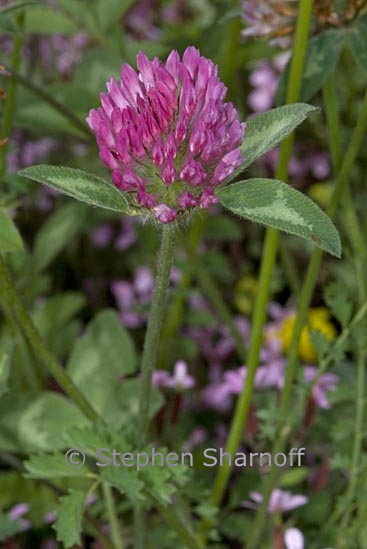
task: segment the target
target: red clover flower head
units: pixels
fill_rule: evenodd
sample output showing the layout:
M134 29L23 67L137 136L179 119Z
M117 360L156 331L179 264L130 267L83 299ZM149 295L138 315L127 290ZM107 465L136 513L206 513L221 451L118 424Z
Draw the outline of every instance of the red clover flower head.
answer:
M224 182L242 162L240 148L245 132L245 124L239 121L238 114L232 103L225 103L226 88L218 77L218 68L212 61L202 56L196 48L188 46L181 59L177 51L172 51L164 65L157 57L151 61L141 51L137 56L138 74L129 64L122 64L120 81L111 78L107 85L108 93L101 93L101 107L90 111L87 122L96 135L100 157L107 167L112 170L112 180L116 187L127 194L131 206L141 214L151 211L158 222L169 223L183 213L196 207L207 208L218 201L214 193L216 186Z

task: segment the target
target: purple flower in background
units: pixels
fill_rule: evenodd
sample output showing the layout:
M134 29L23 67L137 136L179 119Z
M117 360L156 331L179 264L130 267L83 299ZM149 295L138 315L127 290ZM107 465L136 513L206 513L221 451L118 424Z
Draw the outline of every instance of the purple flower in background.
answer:
M161 33L157 26L154 25L154 15L156 11L156 8L154 0L139 0L135 2L126 14L125 19L126 26L128 31L134 38L142 40L155 40L159 38Z
M334 391L340 378L334 374L326 373L322 374L312 386L312 395L314 399L316 404L321 408L326 409L330 408L330 403L327 397L327 391ZM313 381L317 376L318 371L316 367L306 366L304 370L304 374L305 382L309 383Z
M25 131L16 130L12 132L10 140L11 149L7 154L7 164L9 173L14 173L28 165L35 164L37 163L51 153L57 150L58 145L56 140L48 137L44 137L35 140L31 140Z
M196 447L203 443L208 437L208 433L206 429L202 427L197 427L193 429L193 430L183 444L182 443L181 450L184 452L190 452Z
M55 522L57 520L57 516L56 512L52 511L50 511L44 515L43 519L46 525L47 524L51 524Z
M285 68L289 59L289 53L285 52L269 60L260 61L259 65L252 71L249 77L249 82L254 89L248 96L247 102L250 108L255 112L262 112L271 108L274 104L280 74Z
M246 24L246 28L242 31L242 35L246 38L251 37L266 37L271 45L285 48L290 46L292 36L294 31L298 8L298 0L285 0L281 1L277 0L250 0L242 2L243 18Z
M109 223L105 223L98 225L94 230L91 235L91 240L94 247L98 249L101 248L105 248L111 241L113 237L113 228Z
M285 491L278 489L274 489L271 494L268 505L268 513L285 512L307 503L309 499L305 496L301 495L295 495L290 492ZM253 491L249 493L251 498L256 504L260 504L263 500L263 496L260 492Z
M330 174L330 164L328 156L326 152L316 150L312 144L308 143L298 144L295 150L295 154L292 155L289 166L289 173L293 178L302 179L310 176L317 179L317 180L324 179ZM274 172L278 162L279 152L279 148L277 147L265 153L261 160L262 164L272 173Z
M24 531L29 529L31 526L31 522L23 517L29 510L29 505L26 503L20 503L15 505L9 510L8 515L10 520L15 521L19 521L19 522L21 526Z
M173 374L172 376L168 371L160 370L153 372L152 382L155 386L160 387L171 388L175 389L180 392L180 391L191 388L195 386L195 380L192 376L188 374L188 370L186 362L180 360L175 363Z
M116 250L120 251L124 251L130 248L137 240L137 234L135 230L135 223L134 218L125 216L121 220L121 226L120 233L115 243Z
M143 266L135 270L133 282L121 280L112 282L111 286L111 290L117 302L121 320L124 325L129 328L136 328L142 325L146 321L148 312L144 309L150 304L154 283L154 279L152 271L149 267Z
M224 102L226 88L218 77L218 70L212 61L201 56L199 51L193 47L187 47L181 59L177 51L172 51L164 65L157 57L151 61L141 52L137 55L138 74L131 66L124 64L121 69L121 78L117 83L113 77L107 84L108 93L101 93L102 107L90 111L87 121L96 135L102 161L111 169L113 183L122 191L126 192L132 208L143 213L151 212L158 221L164 223L172 222L178 215L197 207L206 208L218 201L214 194L215 187L225 181L242 162L240 148L245 132L245 124L239 122L237 111L232 104Z

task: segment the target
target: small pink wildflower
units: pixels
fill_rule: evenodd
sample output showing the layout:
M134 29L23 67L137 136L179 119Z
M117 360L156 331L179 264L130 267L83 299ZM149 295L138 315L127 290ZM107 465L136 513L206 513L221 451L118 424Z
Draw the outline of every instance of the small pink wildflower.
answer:
M167 371L161 370L154 371L152 381L154 385L158 387L173 388L180 392L186 389L189 389L195 386L195 380L192 376L188 374L188 370L186 362L180 360L175 363L173 374L174 375L170 375Z
M27 503L20 503L15 505L9 510L8 515L9 519L13 521L18 521L23 531L25 531L31 528L31 522L23 516L28 513L30 508Z
M245 132L245 124L239 122L237 112L232 103L225 103L226 88L218 77L218 69L211 60L202 57L196 48L188 46L181 59L177 51L172 51L164 65L157 57L150 61L141 51L137 56L138 74L130 65L122 64L120 81L111 78L107 85L108 93L101 93L101 107L91 110L87 119L89 125L96 134L101 159L112 172L112 180L116 187L126 193L132 208L143 213L151 212L160 223L170 223L179 215L196 207L207 208L218 201L214 193L216 186L224 182L242 162L240 148Z
M274 489L271 494L270 499L268 505L268 513L285 512L307 503L309 499L305 496L301 495L295 495L290 492L285 491L278 489ZM263 495L258 492L253 491L249 493L251 498L255 503L260 504L263 500Z
M327 392L335 390L339 381L339 377L334 374L330 373L327 373L320 375L316 382L312 384L312 396L317 406L324 409L329 409L331 405L327 397ZM318 371L316 367L310 366L306 366L304 372L304 378L307 383L311 382L317 377Z

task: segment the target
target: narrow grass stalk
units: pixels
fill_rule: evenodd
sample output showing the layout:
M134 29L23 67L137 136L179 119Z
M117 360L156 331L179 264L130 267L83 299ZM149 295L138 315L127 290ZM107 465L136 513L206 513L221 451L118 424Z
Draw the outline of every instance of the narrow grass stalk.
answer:
M251 401L255 376L258 364L263 335L263 328L265 323L267 306L270 292L270 285L278 248L279 234L277 230L270 228L266 232L259 278L259 289L255 304L252 325L252 334L247 362L248 369L243 389L238 399L231 425L225 451L233 456L237 451L246 423ZM292 103L298 101L300 90L307 42L313 2L312 0L300 0L293 55L291 63L286 98L286 103ZM219 470L215 479L210 499L211 504L217 506L221 501L231 473L231 468L227 462ZM293 142L293 134L282 142L276 175L276 179L287 179L288 164L290 159ZM202 522L201 529L202 539L205 539L207 531L211 523L207 520Z
M354 207L351 193L349 187L345 187L342 204L344 212L344 222L351 246L354 252L356 272L360 299L363 301L366 296L365 292L366 264L367 253L364 236ZM323 99L328 128L328 137L334 173L336 174L341 163L342 155L342 147L337 100L333 78L329 78L323 89Z
M306 320L309 306L316 282L322 257L322 250L316 249L311 256L297 311L297 315L288 358L284 387L281 395L278 427L271 455L284 452L288 436L291 431L292 425L289 412L293 382L296 376L298 361L298 348L301 332ZM367 125L367 90L358 120L358 121L336 180L336 184L326 213L332 218L335 214L339 202L342 198L348 181L348 175L360 148ZM255 518L246 549L255 549L258 545L261 536L266 515L268 502L272 491L276 484L278 472L274 466L270 471L263 493L263 501Z
M56 358L47 347L43 341L32 320L25 308L11 279L9 272L1 255L0 256L0 302L8 316L13 316L34 354L42 363L47 370L54 378L65 392L88 419L94 422L100 420L99 416L88 401L83 394L73 382Z
M16 80L10 80L7 87L5 105L3 115L2 127L0 135L0 181L1 181L6 170L6 154L8 145L8 141L10 134L14 112L17 84ZM13 70L18 70L20 64L23 39L22 31L24 20L24 12L22 11L17 16L18 32L14 38L12 55L11 60L11 66Z
M115 502L111 486L104 482L102 485L102 490L109 523L111 530L111 538L113 543L114 549L124 549L124 545L116 511Z
M355 496L360 472L364 428L366 398L365 394L366 374L366 358L362 349L357 349L357 373L354 432L351 461L351 468L349 482L342 506L339 506L333 516L334 523L342 514L337 541L337 548L347 548L349 539L347 531L353 510L353 500ZM353 252L360 305L363 311L367 306L366 251L364 238L357 215L354 208L352 197L349 187L345 188L343 199L343 211L347 232ZM334 169L336 171L340 163L342 148L339 126L339 120L335 88L331 79L324 87L324 102L329 131L330 146Z
M344 512L341 519L339 530L341 539L347 538L347 528L351 519L352 513L354 512L353 501L356 493L362 467L361 461L362 453L362 446L365 439L364 433L366 397L365 396L366 372L366 360L362 348L357 351L357 369L356 392L356 406L354 428L354 433L352 449L352 456L350 475L348 487L345 495L345 499L343 503ZM339 547L338 542L336 547Z

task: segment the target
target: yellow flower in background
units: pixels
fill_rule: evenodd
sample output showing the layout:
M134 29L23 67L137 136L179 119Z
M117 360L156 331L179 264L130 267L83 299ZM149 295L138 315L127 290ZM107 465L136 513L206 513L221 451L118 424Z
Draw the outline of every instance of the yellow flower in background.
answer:
M321 307L309 309L307 325L303 327L301 334L298 353L301 360L308 363L315 363L317 360L317 353L315 348L312 343L310 333L312 331L318 331L324 335L329 341L333 341L336 337L337 334L334 326L330 320L330 313L326 308ZM282 350L286 355L289 350L296 320L296 313L292 313L288 317L284 319L277 334L282 344Z
M326 182L318 182L311 185L308 191L308 196L316 202L323 208L326 209L330 201L332 192L334 187L332 183Z
M245 315L249 315L252 311L255 297L258 289L258 281L254 277L250 276L243 276L237 283L235 287L235 304L239 312Z

